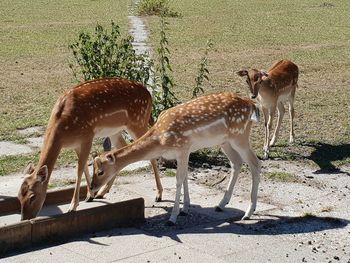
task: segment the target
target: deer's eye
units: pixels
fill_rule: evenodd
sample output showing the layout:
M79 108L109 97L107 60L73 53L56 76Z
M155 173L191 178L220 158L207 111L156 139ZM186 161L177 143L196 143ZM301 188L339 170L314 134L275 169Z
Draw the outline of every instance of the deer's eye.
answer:
M104 171L102 170L98 170L97 174L98 176L102 176L104 173Z
M31 203L35 201L36 197L36 195L32 194L29 198L29 202Z

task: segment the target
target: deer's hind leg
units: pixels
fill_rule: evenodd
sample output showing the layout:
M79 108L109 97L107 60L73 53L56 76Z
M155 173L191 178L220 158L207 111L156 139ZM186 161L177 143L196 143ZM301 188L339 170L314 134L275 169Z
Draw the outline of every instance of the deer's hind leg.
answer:
M257 202L257 197L258 189L260 178L261 163L254 152L250 147L249 138L244 138L244 140L240 140L238 143L235 141L231 141L231 145L240 155L243 161L248 164L250 170L252 175L252 180L251 197L250 204L244 215L242 219L248 219L252 215L256 208Z
M216 211L222 211L222 210L229 202L232 196L234 186L236 182L241 169L242 163L242 159L237 151L233 149L231 145L229 143L225 143L221 148L225 155L226 155L230 162L231 168L231 175L230 180L224 195L222 199L216 208Z
M294 131L294 118L295 114L294 107L294 102L296 87L298 86L294 86L290 97L288 101L289 106L290 122L290 134L289 143L293 143L295 138Z
M79 204L79 198L81 181L84 170L86 171L87 163L92 144L92 137L90 140L88 139L80 145L80 147L75 150L78 156L78 160L77 175L76 181L75 188L72 200L68 211L75 211ZM87 181L88 186L87 187L88 191L88 195L93 196L90 189L90 178L87 178ZM88 171L86 175L86 177L88 177Z

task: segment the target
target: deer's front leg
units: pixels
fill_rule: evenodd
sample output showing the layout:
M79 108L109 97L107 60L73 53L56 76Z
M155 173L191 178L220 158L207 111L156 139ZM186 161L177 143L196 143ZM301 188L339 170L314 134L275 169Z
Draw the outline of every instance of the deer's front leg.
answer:
M268 157L268 152L269 134L268 124L269 118L269 112L267 108L262 107L262 109L264 117L264 136L265 134L264 141L264 148L263 146L264 154L264 158L267 159Z
M274 145L276 143L277 137L278 136L282 121L283 117L284 117L285 111L284 105L280 102L278 104L277 110L278 108L278 117L276 127L273 135L271 140L269 144L270 147Z
M181 210L180 215L187 215L189 211L190 203L189 191L188 186L188 179L186 175L186 179L185 177L183 184L184 190L184 203L182 211Z
M91 202L94 198L94 194L91 190L91 180L89 172L88 165L86 164L84 168L84 172L87 184L87 195L85 201L87 202Z
M179 214L179 207L181 192L181 188L183 184L186 179L188 166L188 160L189 156L190 155L186 154L186 157L182 157L177 160L177 164L176 183L176 193L174 205L169 221L166 224L170 226L175 225L177 217Z
M117 149L121 148L126 146L127 144L122 135L122 132L119 132L115 134L110 136L109 139L110 146L111 148L115 147ZM107 184L103 185L96 195L96 199L103 199L105 194L107 194L110 190L113 185L115 179L117 175L114 175Z

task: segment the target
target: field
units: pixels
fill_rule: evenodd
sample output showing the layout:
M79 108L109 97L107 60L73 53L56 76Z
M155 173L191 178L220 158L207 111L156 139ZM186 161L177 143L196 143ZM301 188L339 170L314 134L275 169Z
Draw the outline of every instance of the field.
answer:
M281 130L281 135L277 145L272 151L271 156L277 159L296 160L314 165L320 171L338 168L350 162L350 18L350 1L340 1L322 2L314 0L280 1L275 0L261 1L257 0L247 1L226 0L220 1L195 0L191 1L180 0L171 2L173 8L182 14L182 18L170 18L167 34L169 41L170 57L177 94L183 100L190 98L190 91L194 83L199 61L203 53L207 39L211 39L214 45L209 54L210 84L206 84L206 93L221 90L234 90L244 96L248 96L248 90L244 81L234 73L239 69L253 67L260 69L267 69L276 61L283 58L292 60L299 66L301 73L296 98L296 143L290 147L287 143L288 125L289 120L286 114ZM109 26L111 19L121 26L123 32L127 31L128 0L109 1L74 1L66 0L58 2L36 0L28 2L16 0L0 2L0 60L1 68L0 91L0 141L26 142L26 137L19 134L16 130L34 126L45 126L53 104L63 91L76 83L68 65L73 58L67 46L77 39L80 31L92 31L97 23ZM29 159L37 158L37 154L29 156L15 157L0 157L1 175L21 170ZM150 44L155 50L159 41L159 17L144 17L150 32ZM262 154L263 125L254 128L252 140L258 155ZM66 158L61 163L74 162L68 153Z
M350 9L350 3L343 1L333 1L329 3L316 1L223 1L177 1L173 8L183 14L183 18L169 19L169 39L175 82L178 86L177 93L183 99L189 98L199 64L207 40L211 39L214 45L209 55L210 84L207 85L207 92L222 90L233 90L245 96L249 96L245 81L234 73L244 68L268 69L273 63L283 58L293 60L300 68L299 86L296 97L296 143L292 146L287 146L289 123L288 114L286 114L282 127L281 137L277 146L270 155L275 158L306 160L310 165L314 163L323 170L332 169L336 166L350 161L350 114L348 110L350 105L350 40L350 20L348 16ZM150 26L153 46L157 45L158 18L152 17L147 20ZM261 155L263 129L263 124L253 134L254 145Z

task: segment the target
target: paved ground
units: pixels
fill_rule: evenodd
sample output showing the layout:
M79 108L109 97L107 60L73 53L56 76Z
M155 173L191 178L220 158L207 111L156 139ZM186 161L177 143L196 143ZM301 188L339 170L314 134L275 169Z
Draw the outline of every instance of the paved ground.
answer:
M259 191L258 208L251 221L239 221L248 205L250 186L250 177L244 173L240 177L233 197L225 212L215 212L213 208L221 199L227 180L214 187L207 186L228 174L228 168L212 167L198 169L190 173L191 210L188 216L178 218L178 224L174 227L168 227L164 225L169 216L175 194L175 177L162 177L164 189L163 202L154 203L155 185L152 175L147 173L121 177L104 200L123 200L135 197L145 197L147 222L135 228L117 229L80 236L63 243L50 244L40 247L34 247L27 251L19 251L0 260L2 262L112 262L116 261L125 262L350 262L350 212L348 208L350 199L349 167L342 170L346 173L316 175L312 173L312 169L287 163L269 161L264 163L264 171L273 169L286 170L298 175L298 181L290 183L270 181L263 177ZM0 195L15 195L18 189L18 184L22 180L19 175L0 178ZM51 180L60 181L61 173L66 181L68 176L74 179L74 169L55 172ZM67 210L67 206L61 206L54 211L58 212ZM6 221L5 217L0 217L0 225ZM79 208L82 209L88 205L83 202ZM42 215L46 213L44 208Z

